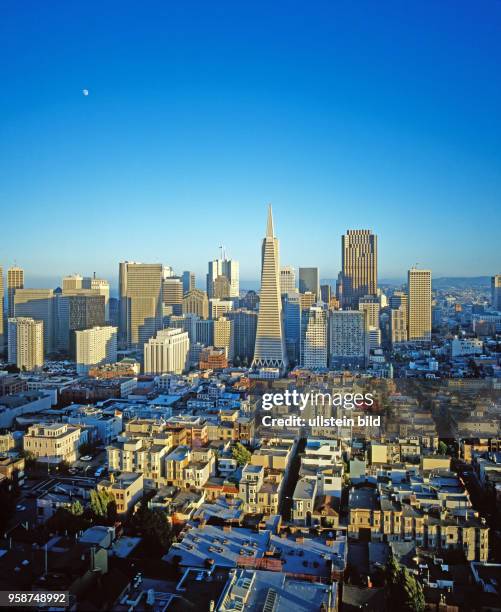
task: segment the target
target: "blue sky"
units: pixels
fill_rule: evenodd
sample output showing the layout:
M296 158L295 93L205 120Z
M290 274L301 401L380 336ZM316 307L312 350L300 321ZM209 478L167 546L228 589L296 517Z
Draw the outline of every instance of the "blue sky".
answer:
M480 275L500 272L501 170L501 4L500 0L421 2L353 0L324 2L88 2L4 2L1 15L0 174L1 225L0 262L5 268L17 260L34 286L73 271L116 277L119 259L160 262L205 275L206 261L216 256L221 242L240 263L242 279L258 279L267 202L273 203L283 265L319 265L322 277L335 277L340 267L340 236L347 228L369 228L378 234L380 277L402 277L413 263L432 268L435 275Z

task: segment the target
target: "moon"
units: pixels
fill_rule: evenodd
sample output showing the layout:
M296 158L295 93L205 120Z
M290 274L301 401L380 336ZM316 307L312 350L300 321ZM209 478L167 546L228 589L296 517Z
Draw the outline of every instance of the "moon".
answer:
M87 89L83 89L82 92L84 96L88 96L89 94L89 90Z

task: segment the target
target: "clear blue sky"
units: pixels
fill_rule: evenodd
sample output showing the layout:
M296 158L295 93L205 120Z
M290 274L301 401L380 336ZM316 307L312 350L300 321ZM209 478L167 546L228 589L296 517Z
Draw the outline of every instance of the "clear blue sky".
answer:
M17 260L33 284L76 271L116 278L119 259L160 262L202 274L222 243L241 264L242 279L259 277L260 242L265 230L267 201L273 203L283 265L319 265L322 277L335 277L340 267L340 235L348 228L370 228L379 235L380 277L402 277L413 262L433 269L435 276L501 273L501 1L446 1L240 2L56 1L48 3L37 1L3 3L1 10L0 181L1 228L0 261L5 267Z

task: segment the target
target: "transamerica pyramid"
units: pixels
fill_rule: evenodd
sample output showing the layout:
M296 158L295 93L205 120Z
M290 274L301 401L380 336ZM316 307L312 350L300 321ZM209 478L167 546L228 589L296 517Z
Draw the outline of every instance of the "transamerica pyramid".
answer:
M282 310L280 284L279 241L274 235L272 208L270 204L268 212L266 235L262 244L262 261L261 284L259 310L254 357L252 365L254 369L269 367L279 368L282 373L287 369L287 361L282 320Z

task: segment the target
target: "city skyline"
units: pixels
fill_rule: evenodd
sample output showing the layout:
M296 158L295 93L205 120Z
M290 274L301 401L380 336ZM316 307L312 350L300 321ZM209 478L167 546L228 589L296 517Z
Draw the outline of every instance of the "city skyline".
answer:
M15 260L36 278L51 269L58 276L81 268L111 279L118 260L167 261L176 268L204 272L205 261L215 257L220 243L242 264L241 279L259 279L259 258L255 247L261 236L258 212L267 201L272 201L282 237L282 260L296 267L318 265L322 278L334 278L340 268L340 248L330 248L332 238L351 228L369 228L381 238L380 277L404 276L396 262L407 268L417 262L434 270L435 276L489 276L500 267L496 230L500 220L499 142L501 135L501 87L496 77L501 45L496 28L500 20L498 3L480 7L455 2L453 21L448 5L405 7L393 2L376 7L367 1L348 6L322 4L314 14L302 9L284 14L279 7L221 5L190 8L153 3L148 13L124 4L99 7L100 20L90 20L96 5L92 2L59 10L32 5L29 12L7 6L1 28L5 50L12 59L3 74L2 137L0 144L2 218L7 227L16 227L19 211L23 211L23 248L20 252L17 232L7 232L0 247L0 260L6 268ZM298 244L307 249L310 261L297 261ZM165 230L173 219L178 222L166 245ZM424 40L420 24L429 25ZM191 221L182 226L188 209ZM121 28L114 27L119 13Z

